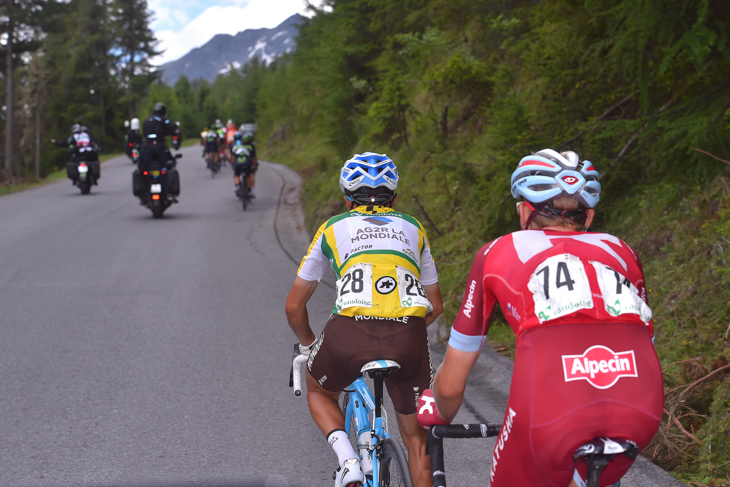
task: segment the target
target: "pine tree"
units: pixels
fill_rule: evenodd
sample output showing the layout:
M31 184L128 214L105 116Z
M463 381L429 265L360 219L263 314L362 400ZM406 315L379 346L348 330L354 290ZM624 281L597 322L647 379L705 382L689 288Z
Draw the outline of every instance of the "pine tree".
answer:
M153 71L149 59L161 53L156 48L157 41L149 26L151 14L146 0L113 0L111 7L112 13L111 17L114 33L114 42L119 52L116 62L119 81L124 90L124 96L121 101L127 116L131 118L137 115L138 103L151 84L159 78L159 73Z
M13 132L15 113L15 69L19 63L24 64L27 54L37 48L44 34L44 21L48 19L48 15L54 11L55 1L51 0L5 0L0 10L0 30L6 37L6 42L0 51L0 60L5 73L6 105L5 118L5 145L4 178L10 180L13 176L15 138Z

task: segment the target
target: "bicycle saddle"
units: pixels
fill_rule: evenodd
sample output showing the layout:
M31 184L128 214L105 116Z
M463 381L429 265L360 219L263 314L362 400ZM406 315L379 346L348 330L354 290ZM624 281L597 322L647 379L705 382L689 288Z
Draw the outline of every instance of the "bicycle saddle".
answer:
M370 373L377 371L391 372L391 371L399 369L400 365L396 362L392 360L377 360L366 363L361 369L361 373L369 372Z
M601 455L606 456L613 456L619 454L623 454L628 458L633 460L639 454L639 448L637 444L631 440L615 438L598 437L579 447L576 451L573 457L574 461L584 457Z

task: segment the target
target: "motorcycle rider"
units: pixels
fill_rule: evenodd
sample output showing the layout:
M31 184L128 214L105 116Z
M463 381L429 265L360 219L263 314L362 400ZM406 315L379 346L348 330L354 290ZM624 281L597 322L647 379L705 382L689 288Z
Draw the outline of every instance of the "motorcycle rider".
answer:
M66 141L61 141L51 138L51 142L60 147L65 147L71 156L74 163L87 162L96 163L91 167L94 167L95 179L100 178L100 172L98 166L99 162L98 155L98 147L91 138L88 132L88 128L77 123L72 125L71 130L72 133Z
M80 124L76 123L71 126L71 135L64 141L51 138L50 141L54 144L61 147L66 147L70 153L75 143L74 136L81 132L81 128Z
M163 103L159 102L154 105L152 114L143 122L142 129L144 136L144 145L142 146L140 155L139 172L143 173L149 169L151 164L155 162L159 163L162 168L166 169L169 181L174 181L179 182L179 176L175 167L174 158L165 144L165 137L181 133L176 123L172 122L166 117L167 113L167 109ZM140 195L140 199L143 205L144 203L143 199ZM171 194L176 195L171 190ZM178 201L174 198L174 202Z
M140 131L140 122L138 118L133 118L130 123L130 130L126 133L127 143L127 155L132 159L132 152L135 147L139 150L143 143L143 139L142 135ZM133 161L136 163L137 161Z
M95 176L94 181L95 186L100 176L100 171L98 155L98 147L91 138L87 127L81 125L77 123L72 125L71 130L72 133L66 141L58 141L52 138L51 142L60 147L66 147L67 151L72 157L73 163L78 164L82 162L89 162Z
M165 165L174 158L165 144L165 137L179 134L179 127L173 122L166 118L167 110L163 103L159 102L154 105L152 114L143 122L144 144L141 155L141 164L144 169L152 161L156 160Z

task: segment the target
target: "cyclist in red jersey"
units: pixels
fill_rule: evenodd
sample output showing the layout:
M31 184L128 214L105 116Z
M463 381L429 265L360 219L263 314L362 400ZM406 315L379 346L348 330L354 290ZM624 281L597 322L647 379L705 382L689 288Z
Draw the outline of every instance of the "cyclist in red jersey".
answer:
M448 350L433 383L436 410L431 417L421 416L428 408L418 408L422 425L452 421L461 404L467 378L485 341L496 303L518 337L509 399L501 431L492 458L491 487L528 486L581 487L585 476L585 462L574 465L572 457L576 449L596 437L622 437L645 447L656 433L661 419L664 398L662 371L653 346L653 328L641 263L635 251L623 241L606 233L588 233L600 195L599 174L589 161L580 161L577 153L545 149L522 159L511 179L512 195L523 200L517 204L522 229L485 244L477 253L467 279L465 296L450 335ZM632 462L620 455L601 474L601 486L615 485L628 470Z

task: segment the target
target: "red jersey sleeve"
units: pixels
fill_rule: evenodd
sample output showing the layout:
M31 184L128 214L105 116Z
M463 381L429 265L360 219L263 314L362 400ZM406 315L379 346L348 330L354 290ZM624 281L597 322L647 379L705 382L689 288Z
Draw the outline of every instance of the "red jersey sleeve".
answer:
M449 340L449 345L459 350L469 352L477 352L481 349L486 338L496 301L492 295L485 295L483 284L484 265L488 252L496 242L496 240L485 245L477 252L467 278L466 287L462 303L452 328Z

